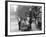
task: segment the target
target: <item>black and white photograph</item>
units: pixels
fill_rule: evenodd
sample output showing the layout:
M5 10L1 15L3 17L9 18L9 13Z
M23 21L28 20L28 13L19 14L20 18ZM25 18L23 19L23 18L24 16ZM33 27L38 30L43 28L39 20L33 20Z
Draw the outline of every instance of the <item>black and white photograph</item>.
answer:
M17 35L30 34L37 34L44 33L44 4L34 3L30 3L24 2L26 3L20 2L8 2L7 7L8 18L7 22L8 20L7 26L8 30L7 28L8 32L8 35Z

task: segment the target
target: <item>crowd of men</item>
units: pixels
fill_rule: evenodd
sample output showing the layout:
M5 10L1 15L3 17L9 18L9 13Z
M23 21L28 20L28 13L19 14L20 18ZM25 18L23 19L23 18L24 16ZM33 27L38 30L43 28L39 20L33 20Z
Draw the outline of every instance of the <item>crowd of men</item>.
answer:
M21 17L20 16L20 20L18 24L19 24L19 30L24 31L32 31L33 29L32 28L32 24L31 26L32 22L35 22L36 31L38 29L39 30L43 29L41 28L42 24L41 26L42 21L41 23L41 16L40 18L41 14L41 10L40 12L41 7L34 6L36 7L31 8L33 9L29 8L29 12L25 12L26 14L25 13L26 19L24 17L24 19ZM35 29L34 28L34 30L35 30Z

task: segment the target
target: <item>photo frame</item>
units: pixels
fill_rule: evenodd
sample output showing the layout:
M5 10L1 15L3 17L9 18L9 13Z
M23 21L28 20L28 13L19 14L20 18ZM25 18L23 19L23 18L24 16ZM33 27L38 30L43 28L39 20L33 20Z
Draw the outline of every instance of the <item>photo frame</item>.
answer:
M5 2L5 36L9 36L10 35L10 36L22 36L23 35L24 36L24 35L39 35L39 34L45 34L45 3L41 3L41 2L7 1ZM27 16L24 16L25 12L28 12L28 13L26 13L27 15L28 13L31 15L30 13L32 12L29 13L29 11L31 11L33 9L34 13L35 11L40 12L37 9L35 9L36 6L37 8L41 8L41 10L40 11L42 15L41 15L42 21L41 21L41 26L40 27L38 27L38 30L37 29L35 30L35 29L33 29L33 26L31 25L32 30L29 29L28 27L29 30L26 30L27 31L23 30L24 27L23 28L20 28L20 30L19 30L19 26L18 25L14 25L17 24L17 22L18 20L17 19L19 18L15 18L19 16L22 16L23 19L26 17L27 18L28 15ZM18 13L16 13L16 8ZM10 22L14 20L14 22ZM34 21L34 19L32 18L33 20L32 21ZM18 15L18 16L15 16L15 15ZM24 26L27 28L25 25ZM21 13L19 14L19 12ZM32 15L33 18L33 15ZM37 21L36 22L37 23ZM39 28L41 28L39 29ZM21 30L21 29L23 29ZM36 15L36 14L35 14ZM35 17L35 16L34 16ZM19 19L20 20L20 19ZM17 20L17 21L16 21ZM30 20L31 21L31 20ZM31 22L30 22L31 23ZM26 24L27 24L27 23ZM34 26L35 26L35 25ZM16 28L16 29L15 28ZM40 30L41 29L41 30Z

